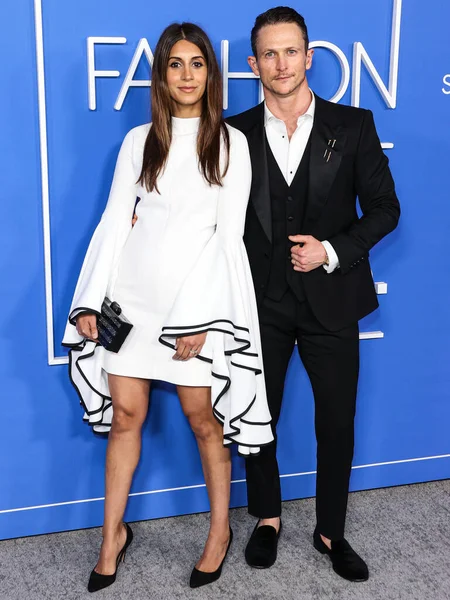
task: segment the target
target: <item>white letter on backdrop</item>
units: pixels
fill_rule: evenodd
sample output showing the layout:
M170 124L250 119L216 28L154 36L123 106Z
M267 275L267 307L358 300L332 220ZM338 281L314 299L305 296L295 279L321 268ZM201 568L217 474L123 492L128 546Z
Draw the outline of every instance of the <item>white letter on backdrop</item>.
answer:
M389 85L387 89L363 45L360 41L354 43L353 61L352 106L360 107L361 75L361 65L363 62L388 107L394 109L396 105L398 81L398 72L401 18L402 10L402 0L394 0L393 8L392 29L390 57Z
M89 107L90 110L96 110L96 78L105 77L110 77L114 78L120 76L120 72L116 70L97 71L95 68L95 44L126 44L126 37L87 37L88 80L88 85Z
M341 81L338 89L335 95L329 101L336 103L340 101L347 90L350 80L350 67L347 58L342 50L336 45L330 42L324 41L314 41L309 44L309 49L313 49L319 47L327 49L334 53L338 59L341 67L342 73Z
M146 38L141 38L136 49L126 76L114 106L115 110L120 111L122 107L130 87L151 87L151 80L134 80L133 78L143 54L145 54L151 69L153 62L153 54Z

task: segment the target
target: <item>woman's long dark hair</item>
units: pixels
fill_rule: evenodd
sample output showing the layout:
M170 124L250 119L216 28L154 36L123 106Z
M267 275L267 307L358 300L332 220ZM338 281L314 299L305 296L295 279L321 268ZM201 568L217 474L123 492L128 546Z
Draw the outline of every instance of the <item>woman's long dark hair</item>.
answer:
M172 48L179 40L186 40L196 45L205 58L208 72L197 141L197 150L201 172L208 183L212 185L221 185L229 165L229 135L222 114L223 95L221 74L213 48L207 35L200 27L191 23L175 23L167 27L162 34L156 46L152 71L151 103L152 107L152 124L145 143L142 170L138 181L149 191L158 190L157 181L166 163L172 138L172 103L167 82L167 69ZM226 155L225 167L221 169L220 151L222 137L225 143Z

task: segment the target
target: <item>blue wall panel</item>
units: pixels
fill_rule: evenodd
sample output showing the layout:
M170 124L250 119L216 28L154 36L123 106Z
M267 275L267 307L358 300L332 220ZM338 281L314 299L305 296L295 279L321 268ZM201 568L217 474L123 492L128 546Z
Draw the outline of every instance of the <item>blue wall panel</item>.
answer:
M450 477L450 385L448 239L450 211L448 179L450 88L442 79L450 70L450 52L446 30L450 9L440 2L412 0L401 5L400 47L396 109L389 108L363 65L361 79L361 105L373 110L381 141L395 144L388 152L403 211L400 227L374 250L371 257L375 280L388 282L388 294L380 297L381 309L361 322L361 331L383 331L385 338L361 341L362 360L352 490L356 490ZM0 272L3 303L0 319L0 375L2 415L0 422L0 539L98 525L102 521L105 441L81 422L82 412L68 379L66 365L48 365L44 247L35 36L33 3L25 0L7 0L0 5L0 47L3 58L0 115L2 146L0 197L2 212ZM55 0L42 0L50 202L51 271L55 357L65 357L60 344L70 301L87 244L105 204L120 141L130 128L149 120L149 88L131 88L120 111L113 108L139 39L146 37L152 50L163 27L173 20L194 19L208 31L220 56L222 40L230 40L230 72L248 71L249 33L255 16L270 6L270 2L233 0L222 5L200 0L192 7L178 0L166 5L135 0L62 3ZM152 393L150 413L144 431L143 455L133 485L127 516L130 521L207 510L208 506L196 445L171 386L157 382ZM354 78L352 59L354 42L361 41L386 86L389 78L393 0L292 2L308 21L311 41L330 41L344 52ZM289 368L280 427L279 458L285 499L314 495L315 445L313 430L313 402L309 383L296 353ZM120 70L120 78L97 79L97 110L88 110L87 36L126 36L126 44L95 46L96 69ZM342 73L334 53L318 47L310 79L312 89L329 99L339 86ZM230 78L228 115L248 108L258 101L258 82ZM243 460L236 456L233 462L232 506L246 504ZM148 79L152 73L143 59L135 78ZM340 102L351 104L351 83Z

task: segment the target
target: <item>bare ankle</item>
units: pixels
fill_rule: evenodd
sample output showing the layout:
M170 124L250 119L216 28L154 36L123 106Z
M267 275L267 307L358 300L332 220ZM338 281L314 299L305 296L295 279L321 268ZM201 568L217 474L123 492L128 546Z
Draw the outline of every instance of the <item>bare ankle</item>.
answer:
M121 521L119 524L113 526L107 527L104 526L102 530L102 536L104 541L108 542L112 542L116 540L123 534L124 529L124 525Z
M214 538L227 538L229 537L230 525L228 521L225 521L227 522L216 524L213 525L215 526L210 526L209 533L209 537Z

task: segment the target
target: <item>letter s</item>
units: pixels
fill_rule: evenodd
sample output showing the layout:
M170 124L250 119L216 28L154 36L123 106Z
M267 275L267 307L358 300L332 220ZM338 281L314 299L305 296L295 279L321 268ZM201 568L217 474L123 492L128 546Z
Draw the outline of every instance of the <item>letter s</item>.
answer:
M443 84L449 87L449 89L442 88L442 92L447 95L450 95L450 74L448 74L443 77Z

